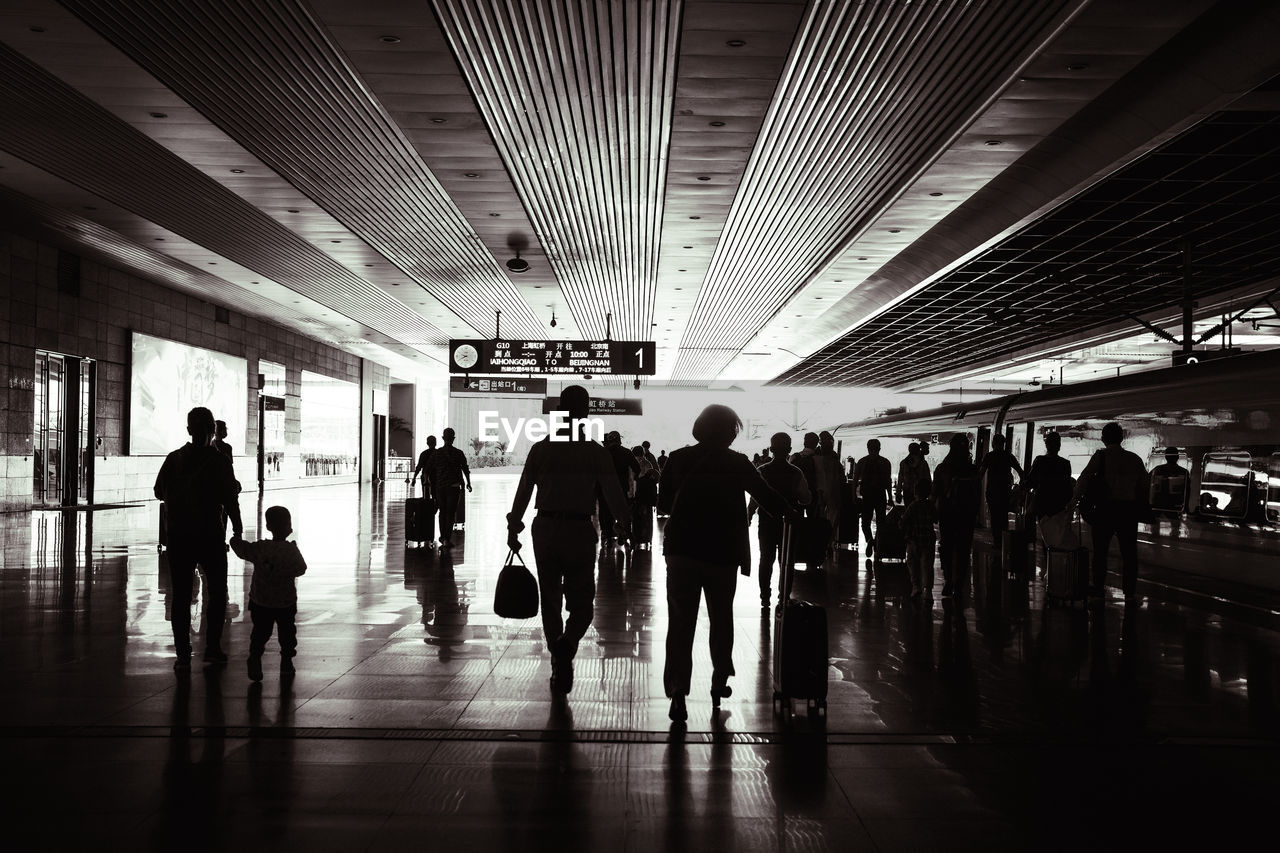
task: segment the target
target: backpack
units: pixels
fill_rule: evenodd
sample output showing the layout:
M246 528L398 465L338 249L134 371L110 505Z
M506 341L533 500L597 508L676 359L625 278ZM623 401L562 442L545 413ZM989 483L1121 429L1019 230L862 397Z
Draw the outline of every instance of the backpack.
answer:
M949 465L950 478L946 492L942 497L941 508L950 515L971 518L976 517L981 501L981 480L979 470L972 462L965 461L964 465Z

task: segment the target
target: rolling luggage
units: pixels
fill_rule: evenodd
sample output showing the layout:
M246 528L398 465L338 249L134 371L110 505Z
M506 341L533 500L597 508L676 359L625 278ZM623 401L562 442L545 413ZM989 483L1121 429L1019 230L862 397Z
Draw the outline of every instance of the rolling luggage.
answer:
M773 682L774 711L790 710L793 699L806 699L809 714L826 715L828 652L827 616L823 606L785 596L777 610L774 629ZM791 525L784 522L780 566L783 575L781 588L788 591L791 587L789 573L794 571L791 555L794 533Z
M902 528L902 519L906 509L902 506L896 505L889 508L882 524L878 525L875 535L874 548L874 559L877 564L886 561L904 562L906 557L906 542L905 533Z
M1031 560L1030 553L1035 541L1035 531L1022 528L1016 528L1004 532L1001 545L1001 553L1002 565L1005 571L1021 576L1026 574Z
M460 490L454 522L454 530L465 530L466 513L465 509L467 491L464 488Z
M167 504L162 501L159 506L158 538L157 551L162 551L166 549L167 545Z
M1064 549L1049 548L1046 552L1046 592L1049 600L1053 602L1085 600L1087 594L1090 565L1088 548L1083 547Z
M854 492L852 483L847 483L842 487L841 500L838 518L837 543L855 548L859 545L860 523L860 517L858 500Z
M816 569L824 562L831 540L831 523L824 517L805 517L791 527L791 548L794 561L803 563L810 569Z
M421 544L431 544L435 538L435 507L433 501L428 498L408 498L405 503L405 528L406 548L412 541Z
M632 542L638 547L646 548L651 545L653 536L653 506L646 504L635 504L632 510Z

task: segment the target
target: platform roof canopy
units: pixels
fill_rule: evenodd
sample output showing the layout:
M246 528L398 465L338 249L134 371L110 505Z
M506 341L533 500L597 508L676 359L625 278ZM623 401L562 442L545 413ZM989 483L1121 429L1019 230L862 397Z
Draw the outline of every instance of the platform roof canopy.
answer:
M659 381L690 386L763 379L785 384L913 386L943 374L1124 334L1176 318L1188 280L1201 312L1240 308L1271 291L1280 256L1280 4L1258 0L1077 0L722 2L718 0L219 0L194 4L136 0L11 0L0 4L0 213L6 225L246 313L258 314L406 372L443 369L448 339L482 337L656 340ZM506 264L518 255L530 268L515 274Z

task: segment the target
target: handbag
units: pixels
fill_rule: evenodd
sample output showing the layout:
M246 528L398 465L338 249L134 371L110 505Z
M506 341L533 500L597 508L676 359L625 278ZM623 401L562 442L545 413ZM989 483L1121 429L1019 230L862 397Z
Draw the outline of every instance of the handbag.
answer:
M494 602L494 612L502 618L528 619L537 615L539 607L539 593L537 581L514 549L510 550L497 581Z

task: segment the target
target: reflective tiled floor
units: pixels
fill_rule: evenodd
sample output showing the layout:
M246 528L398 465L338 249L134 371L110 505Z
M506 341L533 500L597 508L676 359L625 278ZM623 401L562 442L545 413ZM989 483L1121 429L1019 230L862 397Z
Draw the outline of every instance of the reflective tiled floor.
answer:
M268 493L267 502L288 505L310 570L300 581L298 675L282 682L269 645L266 681L254 686L245 676L248 577L233 557L227 668L195 669L188 680L174 677L163 554L154 545L155 506L67 514L51 512L0 515L4 550L0 589L0 731L5 827L12 838L43 832L43 850L98 844L159 849L471 850L733 850L1066 849L1244 835L1251 826L1266 828L1280 799L1279 760L1280 616L1253 600L1222 601L1146 578L1137 609L1114 598L1090 609L1045 608L1041 579L1010 580L978 543L972 592L954 605L914 606L852 552L797 578L796 595L826 604L831 622L831 690L827 720L780 717L771 706L771 618L759 610L754 579L742 579L736 608L735 693L717 714L711 709L705 623L700 626L688 730L671 730L661 683L666 622L662 552L600 557L596 620L579 653L575 689L565 702L552 701L539 621L502 620L491 612L493 585L505 554L502 520L516 483L513 473L477 472L464 532L452 554L403 547L403 483L375 489L336 486Z

